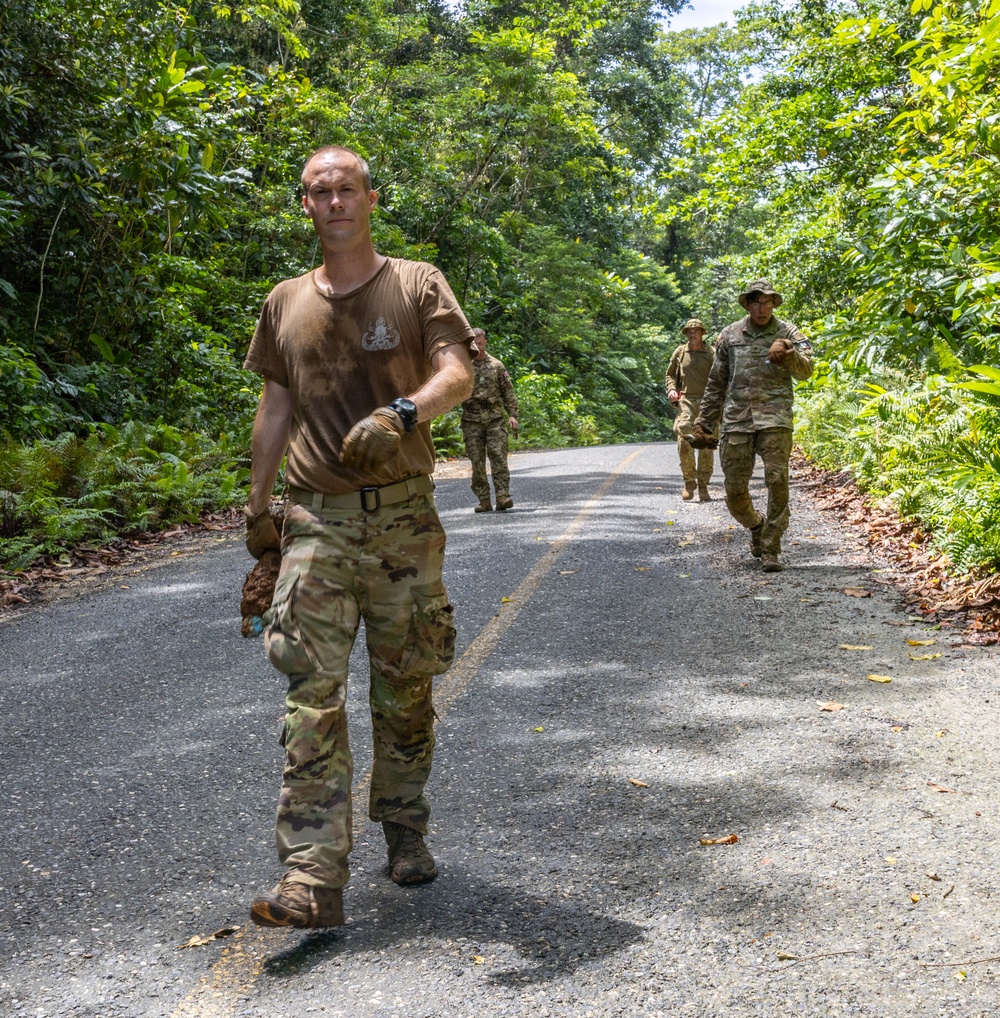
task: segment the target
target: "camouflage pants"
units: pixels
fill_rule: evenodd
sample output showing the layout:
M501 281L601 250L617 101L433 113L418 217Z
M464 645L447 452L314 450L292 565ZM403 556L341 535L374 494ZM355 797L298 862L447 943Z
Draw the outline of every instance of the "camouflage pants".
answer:
M677 441L677 447L683 479L688 484L696 482L700 485L707 485L711 478L714 468L714 452L710 449L698 449L697 466L695 459L695 451L682 436L690 434L700 411L701 398L681 397L673 428Z
M424 793L434 750L432 676L446 671L454 658L455 632L452 609L441 577L445 536L430 494L371 512L325 509L316 512L289 501L284 520L281 569L268 619L265 644L271 663L289 678L282 741L286 757L277 813L276 838L279 859L305 883L340 888L348 881L348 856L352 846L352 760L345 712L349 656L363 617L370 668L369 698L373 733L373 764L368 813L373 821L391 820L426 834L430 807Z
M769 428L751 433L732 433L723 437L720 443L720 458L725 480L727 506L733 518L747 528L755 528L761 521L765 523L761 536L761 548L764 552L778 554L781 549L780 540L789 523L789 477L788 466L792 443L792 430L784 428ZM767 514L762 517L753 504L748 492L757 454L764 463L764 478L768 493Z
M490 488L486 470L486 459L488 454L493 480L493 484L497 500L509 497L508 441L506 420L502 417L486 422L462 421L462 430L467 454L472 464L471 489L481 503L490 502Z

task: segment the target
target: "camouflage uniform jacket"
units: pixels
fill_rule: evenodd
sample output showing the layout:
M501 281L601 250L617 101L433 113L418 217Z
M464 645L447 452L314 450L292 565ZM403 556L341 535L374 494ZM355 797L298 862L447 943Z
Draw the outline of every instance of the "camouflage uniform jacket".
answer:
M712 347L707 344L697 351L690 349L690 345L686 342L679 345L672 354L666 373L666 388L675 390L690 400L700 400L704 392L713 362L714 352Z
M769 428L792 428L793 378L804 381L813 371L812 348L808 341L794 325L774 317L764 328L755 327L748 316L723 328L715 347L715 359L701 404L698 421L706 431L711 432L722 415L720 434L750 433ZM769 346L778 338L788 339L794 346L781 366L768 363Z
M502 362L487 353L482 360L473 360L474 374L474 384L472 396L462 404L462 421L470 423L484 423L507 416L516 416L518 403L515 392L509 376Z

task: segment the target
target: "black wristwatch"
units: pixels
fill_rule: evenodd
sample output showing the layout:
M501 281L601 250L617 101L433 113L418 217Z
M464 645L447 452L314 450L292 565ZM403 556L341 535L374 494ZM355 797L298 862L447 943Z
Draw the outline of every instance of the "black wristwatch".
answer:
M403 423L405 432L409 433L414 430L417 423L417 409L414 403L409 399L405 397L400 397L388 404L388 408L394 411L401 419Z

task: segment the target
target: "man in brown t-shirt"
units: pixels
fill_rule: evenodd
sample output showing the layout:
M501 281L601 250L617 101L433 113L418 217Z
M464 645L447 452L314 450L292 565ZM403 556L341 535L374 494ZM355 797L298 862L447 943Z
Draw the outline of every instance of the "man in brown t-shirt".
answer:
M244 365L265 378L253 432L246 546L255 557L281 545L282 563L264 635L268 657L289 678L282 743L287 755L275 829L279 858L286 870L278 885L254 899L250 916L258 925L312 927L341 925L351 839L352 765L345 711L348 661L361 618L365 619L374 753L368 813L383 825L392 880L404 885L434 879L437 869L424 841L430 808L424 793L434 751L432 677L448 669L454 655L455 625L441 575L445 538L433 501L431 420L466 399L472 390L472 331L441 272L429 264L382 257L373 247L368 220L378 201L365 160L349 149L328 146L313 154L302 169L303 205L321 242L324 263L305 275L277 284L266 301ZM269 512L271 493L285 452L288 493L280 542Z

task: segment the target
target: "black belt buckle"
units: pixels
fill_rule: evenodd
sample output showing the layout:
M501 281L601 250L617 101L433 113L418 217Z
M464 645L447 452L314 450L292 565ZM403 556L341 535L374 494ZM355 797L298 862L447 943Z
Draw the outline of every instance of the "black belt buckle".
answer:
M361 503L362 510L366 512L373 512L381 509L381 500L380 489L377 487L370 486L360 489ZM370 497L373 501L373 504L369 504Z

